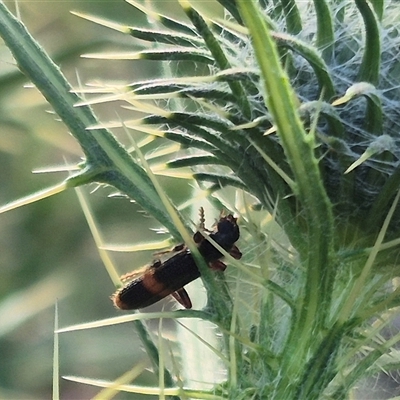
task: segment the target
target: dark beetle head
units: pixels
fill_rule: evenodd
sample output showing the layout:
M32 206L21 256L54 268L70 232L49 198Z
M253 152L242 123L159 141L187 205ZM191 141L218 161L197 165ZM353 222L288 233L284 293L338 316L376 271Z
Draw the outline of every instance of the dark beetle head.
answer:
M238 240L240 235L239 230L239 228L237 224L237 219L232 216L234 215L229 214L229 215L225 217L221 217L217 224L217 231L219 235L225 237L225 241L231 242L232 245Z

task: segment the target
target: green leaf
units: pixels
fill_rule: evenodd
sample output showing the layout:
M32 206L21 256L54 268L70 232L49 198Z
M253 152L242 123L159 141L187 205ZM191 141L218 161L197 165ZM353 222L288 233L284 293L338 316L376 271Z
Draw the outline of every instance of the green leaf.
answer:
M320 93L323 93L323 99L329 100L335 95L335 91L333 82L329 72L329 68L313 46L307 44L299 40L292 36L281 33L273 33L272 35L276 42L279 46L286 47L291 49L306 59L310 64L314 71L320 86Z
M283 0L281 1L286 20L286 24L288 33L295 35L299 33L302 29L302 24L300 14L297 6L295 0Z
M135 163L133 159L108 130L99 128L88 131L87 127L99 124L96 118L89 106L75 107L76 103L81 100L75 93L59 69L34 39L30 35L22 23L12 16L3 3L0 3L0 35L12 52L21 70L38 88L80 144L86 157L85 165L81 172L68 179L68 186L82 185L91 182L102 182L112 185L135 200L146 210L166 226L174 237L181 238L169 215L160 201L158 194L147 175L141 166Z
M220 45L210 29L201 15L191 6L187 0L179 0L182 7L196 28L198 33L202 36L208 49L209 49L214 58L216 63L221 70L229 69L231 66L225 53L223 48ZM251 108L240 82L233 81L229 81L228 84L233 94L237 97L240 104L243 115L250 120L251 114Z
M159 43L163 43L172 45L194 47L200 46L204 43L201 40L189 35L179 34L159 31L153 30L147 30L142 28L136 28L130 27L129 32L131 36L142 40Z
M130 4L145 14L151 19L160 23L167 28L168 28L177 32L196 37L197 35L193 29L188 25L180 21L171 18L157 12L149 8L147 8L143 5L133 0L126 0L126 2Z
M333 47L335 39L334 34L333 21L330 10L328 4L326 0L313 0L317 19L317 33L316 44L319 49L322 53L323 57L326 61L331 60L333 53Z
M378 85L380 66L381 47L380 40L381 40L380 35L378 22L374 13L370 7L368 0L354 0L359 10L364 22L366 35L365 39L364 52L362 61L358 77L359 81L365 81L374 85Z

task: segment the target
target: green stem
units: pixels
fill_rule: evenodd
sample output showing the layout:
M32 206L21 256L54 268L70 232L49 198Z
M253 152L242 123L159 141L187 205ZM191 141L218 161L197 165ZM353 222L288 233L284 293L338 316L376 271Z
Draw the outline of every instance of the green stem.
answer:
M302 208L307 227L307 237L308 241L306 249L299 249L306 269L306 279L305 290L300 296L298 302L300 313L299 319L294 321L293 328L283 355L282 388L291 386L301 370L313 340L313 336L321 329L330 306L332 287L335 272L331 261L329 257L332 252L333 220L331 205L325 191L318 166L318 162L314 154L315 145L313 135L305 132L297 112L294 101L295 95L289 83L288 78L281 65L276 47L268 28L260 12L253 1L238 0L238 4L244 20L250 32L255 53L264 83L264 93L268 109L273 117L295 181L295 186L291 187Z
M304 376L300 379L300 383L294 398L300 400L319 399L328 382L332 380L336 372L334 367L336 355L338 351L340 342L344 334L345 330L344 326L336 325L331 330L315 352L313 358L308 362Z
M145 347L146 352L150 359L156 374L158 374L159 368L159 353L149 334L148 330L143 321L133 321L136 331L142 342ZM177 384L173 380L171 375L165 367L163 371L164 377L164 382L166 387L173 387ZM180 400L180 397L176 396L171 397L175 400Z

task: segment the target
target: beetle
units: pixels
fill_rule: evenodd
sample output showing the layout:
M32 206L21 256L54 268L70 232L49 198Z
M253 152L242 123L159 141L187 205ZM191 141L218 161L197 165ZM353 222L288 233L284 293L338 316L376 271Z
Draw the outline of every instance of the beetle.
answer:
M142 269L127 274L121 277L122 281L131 280L124 286L115 292L111 298L116 307L123 310L127 310L143 308L151 305L170 295L171 295L188 310L193 306L184 286L188 283L200 277L200 273L190 249L183 244L172 248L172 256L163 261L159 258ZM204 210L200 207L200 227L204 232L196 231L192 237L200 253L211 269L222 271L226 270L226 265L220 260L224 255L204 236L208 236L236 259L240 259L242 255L234 243L239 239L240 235L237 219L231 214L226 216L221 215L213 231L207 231L204 227Z

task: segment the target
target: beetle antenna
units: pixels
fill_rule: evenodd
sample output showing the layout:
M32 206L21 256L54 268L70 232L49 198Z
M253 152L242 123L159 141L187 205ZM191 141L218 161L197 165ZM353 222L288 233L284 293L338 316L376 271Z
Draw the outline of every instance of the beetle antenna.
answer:
M199 229L204 230L205 230L205 215L204 208L202 207L200 207L199 212Z

